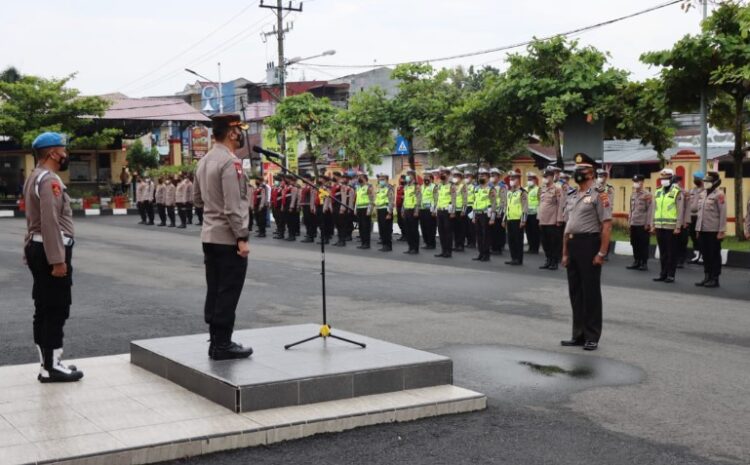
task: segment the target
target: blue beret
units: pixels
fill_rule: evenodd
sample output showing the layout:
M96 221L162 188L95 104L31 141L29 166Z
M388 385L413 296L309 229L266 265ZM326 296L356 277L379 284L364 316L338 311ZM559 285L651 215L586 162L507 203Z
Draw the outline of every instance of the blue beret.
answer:
M52 147L65 147L67 144L67 138L64 134L53 132L45 132L36 137L32 144L32 149L40 149Z

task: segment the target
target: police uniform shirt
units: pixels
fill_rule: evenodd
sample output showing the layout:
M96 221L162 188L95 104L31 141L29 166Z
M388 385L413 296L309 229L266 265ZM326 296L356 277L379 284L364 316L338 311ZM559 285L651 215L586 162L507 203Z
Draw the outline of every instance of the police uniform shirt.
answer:
M598 192L595 188L591 187L584 193L579 192L569 199L568 208L568 218L565 230L565 234L575 234L600 233L603 223L612 219L612 213L607 192Z
M550 184L539 188L539 195L538 220L540 225L544 226L557 225L559 219L560 203L562 199L562 193L560 188L552 183Z
M187 203L187 185L186 180L182 180L176 187L176 203Z
M578 190L566 184L563 184L562 186L564 198L560 206L561 210L560 214L561 222L567 222L569 214L569 208L570 204L577 194Z
M249 206L246 179L241 161L224 144L216 143L213 147L198 163L194 187L194 202L197 208L204 208L204 220L201 232L201 240L205 243L236 245L238 239L244 239L248 238Z
M496 211L498 216L504 215L506 207L507 199L507 189L504 184L500 183L494 187L496 196Z
M165 195L166 185L163 183L157 185L156 190L155 197L155 201L156 203L161 205L165 204Z
M659 191L661 191L661 195L667 196L671 191L671 189L676 189L677 193L675 199L675 205L677 210L676 215L676 226L673 228L666 228L669 229L682 228L682 221L684 217L684 208L683 193L679 186L673 184L665 191L665 187L660 187L657 191L655 195L659 195ZM653 227L655 223L654 215L656 214L657 204L656 198L651 203L648 226Z
M698 218L696 224L696 231L703 232L726 232L727 212L726 200L723 191L717 188L712 192L705 191L701 193L701 197L699 203Z
M645 189L637 190L634 189L631 195L630 210L628 221L629 226L646 226L649 222L649 214L653 198L650 192L646 191Z
M165 206L174 206L176 202L176 186L171 182L166 184L165 193Z
M436 185L433 189L433 211L438 211L438 203L441 186L450 185L450 202L448 207L444 209L451 213L451 214L455 212L455 209L457 193L456 186L448 183L441 180L441 183Z
M700 204L701 194L706 190L702 187L696 187L691 189L688 193L688 199L689 211L691 216L697 216Z
M149 180L146 184L146 186L144 194L144 201L149 201L149 202L154 200L155 192L155 187L153 181Z
M193 187L193 182L186 178L185 183L185 190L186 188L185 197L185 203L193 203L193 194L194 196Z
M141 202L145 200L145 195L146 183L143 181L139 181L136 186L136 202Z
M63 235L74 238L74 231L70 201L64 184L54 172L37 167L25 181L24 190L24 197L26 201L26 213L27 231L26 242L30 241L34 234L41 234L46 257L49 264L65 263L65 250L63 242Z
M528 211L528 195L526 190L522 188L515 190L510 189L506 191L506 214L505 219L508 220L508 216L507 211L511 202L510 198L514 196L519 196L522 210L521 214L521 218L515 220L520 220L521 223L525 223L527 219Z

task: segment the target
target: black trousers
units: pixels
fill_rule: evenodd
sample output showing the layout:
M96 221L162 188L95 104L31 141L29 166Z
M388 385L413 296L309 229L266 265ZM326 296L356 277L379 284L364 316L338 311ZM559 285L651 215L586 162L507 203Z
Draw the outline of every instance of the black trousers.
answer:
M25 257L33 278L32 297L34 301L35 311L33 318L33 335L35 344L45 348L55 349L63 347L64 325L70 314L72 279L73 270L72 265L72 246L65 248L65 262L67 266L67 276L58 278L51 275L52 265L48 263L43 244L35 242L29 242L25 248Z
M721 274L722 265L721 248L721 240L717 238L718 232L700 232L699 235L702 246L702 252L704 264L704 272L712 278L718 278Z
M430 209L421 209L419 215L421 234L426 246L433 248L436 246L436 231L437 223L436 217L433 216Z
M349 231L351 223L349 213L347 209L342 213L340 210L340 206L333 207L339 210L335 216L337 236L339 242L345 242L349 236Z
M195 209L195 213L197 217L199 226L200 225L202 225L203 221L203 208L201 207L196 207Z
M310 205L302 205L302 220L305 227L306 233L306 238L313 238L317 237L317 227L314 214L311 209Z
M288 237L295 237L299 235L300 225L300 221L299 210L295 209L290 210L284 210L285 222L284 220L288 233Z
M573 315L573 324L572 339L599 342L602 330L602 310L601 275L602 267L593 264L594 258L599 251L601 243L600 235L596 234L576 236L568 240L568 260L567 273L569 292Z
M674 277L676 273L678 236L674 234L673 229L657 229L656 232L657 242L660 255L661 271L660 276L665 277Z
M137 208L142 221L142 222L146 223L147 222L147 218L145 202L141 201L136 203Z
M528 214L525 227L529 253L538 253L540 245L540 235L538 218L536 214Z
M453 243L453 219L450 218L450 213L446 210L439 210L437 213L437 224L438 234L440 238L441 251L443 255L450 256L452 255Z
M193 224L193 203L188 201L185 205L187 222L189 224Z
M490 245L491 231L494 226L489 224L490 218L486 213L476 213L475 216L476 223L472 225L475 232L475 241L477 248L479 258L490 258Z
M244 284L248 261L237 254L237 246L220 244L203 243L204 260L205 266L207 289L204 311L205 322L208 324L215 343L222 345L230 343L235 321L236 309Z
M259 234L265 235L266 234L268 207L264 207L254 212L255 220L257 224Z
M380 238L384 247L392 247L393 217L387 218L388 214L388 208L382 208L377 210L377 218Z
M366 246L370 246L371 234L372 220L370 216L367 211L367 208L359 208L356 210L359 227L361 241L361 245Z
M419 229L419 217L414 215L414 210L407 210L404 214L405 217L404 220L406 228L406 236L409 250L418 251L420 242Z
M252 208L249 208L248 230L251 231L253 230L254 218L254 212Z
M280 208L273 208L272 213L276 226L275 232L278 236L283 237L286 226L285 225L285 216Z
M561 237L558 225L540 225L541 235L541 241L543 249L544 250L546 259L556 264L560 262L562 253Z
M475 246L476 240L476 236L475 225L471 219L469 219L469 214L473 211L473 207L467 207L466 214L463 218L464 219L465 241L467 245L471 247Z
M166 224L166 208L164 204L157 204L157 208L158 216L160 220L160 224Z
M521 220L506 220L507 230L507 236L508 246L512 260L523 263L523 256L524 252L523 245L523 240L524 230L521 226Z
M401 233L401 237L405 237L406 231L406 224L404 216L402 214L400 205L399 207L398 205L395 209L397 220L397 224Z
M684 263L687 257L687 245L688 247L690 233L688 228L682 227L679 236L678 234L677 241L676 260L678 264Z
M689 233L691 240L693 251L700 253L702 253L702 249L700 236L697 233L696 228L697 220L697 216L691 216L691 221L689 227Z
M457 211L455 214L454 218L451 219L453 234L453 243L454 248L458 249L462 249L464 246L466 238L466 217L461 215L461 213Z
M645 226L630 226L630 241L633 251L634 261L641 263L646 264L649 258L649 252L650 236Z
M333 236L335 229L333 211L324 211L322 214L323 221L323 225L322 236L325 240L330 240Z
M144 202L149 224L153 224L155 215L155 211L154 204L152 201L146 201Z
M175 206L173 205L168 205L170 206L166 206L166 212L171 226L175 226L175 218L176 220L175 213Z
M498 216L494 225L491 229L491 234L490 243L491 251L500 253L504 250L506 243L507 239L506 230L502 225L503 219L503 215L498 215Z
M178 215L180 220L180 225L185 226L187 221L186 204L184 203L176 203Z

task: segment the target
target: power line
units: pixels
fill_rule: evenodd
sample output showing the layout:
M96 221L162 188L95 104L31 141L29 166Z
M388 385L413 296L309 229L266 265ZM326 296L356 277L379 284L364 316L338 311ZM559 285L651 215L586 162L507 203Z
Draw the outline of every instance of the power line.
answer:
M340 65L308 63L298 63L303 66L309 66L335 68L359 68L392 67L407 64L413 64L439 62L488 54L517 48L528 45L537 40L548 40L556 37L573 35L588 31L629 19L668 7L677 4L681 3L685 0L670 0L670 1L630 14L602 22L569 31L548 36L538 39L534 39L508 45L466 53L436 58L384 64Z
M156 73L166 64L171 63L183 56L208 39L221 30L227 25L239 18L243 14L255 5L259 1L255 0L235 14L226 21L190 46L160 65L160 66L136 79L131 81L120 87L121 89L125 89L129 87L133 84L142 80L143 79Z

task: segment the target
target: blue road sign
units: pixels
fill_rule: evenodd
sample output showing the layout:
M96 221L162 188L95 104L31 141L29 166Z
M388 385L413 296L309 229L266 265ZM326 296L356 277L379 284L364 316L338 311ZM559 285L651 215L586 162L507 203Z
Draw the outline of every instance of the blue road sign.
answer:
M409 149L407 140L402 136L398 136L396 139L396 146L395 153L399 155L408 155L409 153Z

